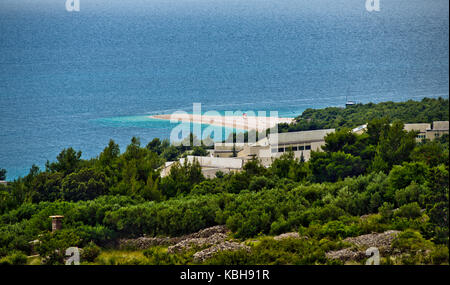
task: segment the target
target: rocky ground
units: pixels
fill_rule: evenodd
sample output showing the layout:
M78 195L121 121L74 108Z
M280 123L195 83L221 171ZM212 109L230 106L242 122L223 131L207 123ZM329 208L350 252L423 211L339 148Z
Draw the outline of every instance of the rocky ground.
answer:
M306 237L302 237L298 234L300 233L294 232L287 232L289 233L284 233L274 237L275 240L280 240L288 238L300 239L301 238L308 238Z
M395 237L401 232L393 230L391 230L381 233L374 233L363 235L356 237L350 237L342 240L349 243L354 244L359 247L376 247L380 249L386 249L386 250L390 249L392 241L396 238Z
M119 247L126 249L136 249L141 250L156 246L168 246L168 253L172 254L181 253L192 249L196 249L200 250L193 255L195 261L201 262L211 257L216 253L220 251L234 251L243 249L249 251L252 249L243 243L232 240L229 237L230 230L223 225L217 226L206 228L195 233L178 237L147 237L145 236L133 239L123 239L119 240ZM298 239L307 237L302 237L296 232L287 232L274 237L275 240L280 240L288 238L293 238Z
M191 234L178 237L147 237L145 236L133 239L122 239L118 241L120 248L127 248L138 249L142 250L150 247L157 246L171 246L175 245L179 243L189 244L189 241L194 239L193 243L197 242L201 245L202 244L201 240L194 240L197 239L207 239L202 241L205 243L212 242L216 239L225 238L222 236L217 236L221 234L226 236L230 231L223 225L218 226L210 227ZM215 238L211 237L216 234Z
M400 231L391 230L383 233L374 233L363 235L356 237L350 237L342 240L355 246L346 248L340 250L327 252L326 257L330 259L335 259L343 261L353 261L360 260L367 257L365 252L366 248L375 247L383 254L390 253L391 247L392 242Z
M172 254L181 253L193 249L199 250L194 255L194 261L202 262L211 257L217 252L222 251L250 250L251 248L243 243L235 241L229 238L230 231L223 225L210 227L191 234L178 237L142 237L134 239L123 239L119 241L120 248L145 249L154 246L168 246L168 253ZM366 248L375 247L383 254L390 252L392 242L399 232L391 230L383 233L373 233L344 239L343 241L353 246L339 250L327 252L326 257L330 259L335 259L343 261L357 261L367 257L365 252ZM296 238L294 239L307 238L301 236L296 232L287 232L274 237L275 240L282 240L288 238Z
M250 247L239 242L232 241L228 239L229 230L224 226L214 226L216 227L207 228L191 235L187 236L174 245L170 246L168 249L168 253L178 253L189 250L193 248L203 248L194 254L194 260L200 262L201 262L211 257L216 253L220 251L234 251L242 249L250 250Z
M218 244L222 243L228 238L227 234L221 233L215 233L208 237L193 238L189 238L182 240L176 244L169 247L168 249L168 253L172 253L172 254L181 252L186 251L192 248L201 248Z
M194 260L200 262L201 262L211 257L216 253L220 251L235 251L243 249L250 251L251 249L250 247L241 243L230 241L224 241L220 243L205 249L194 254Z
M202 249L194 254L194 260L201 262L211 257L217 252L226 250L231 251L243 249L250 250L250 247L242 243L233 241L228 239L230 231L223 224L218 226L210 227L191 234L178 237L141 237L134 239L125 239L119 240L119 244L120 248L145 249L154 246L168 246L168 253L172 254L179 253L193 249Z

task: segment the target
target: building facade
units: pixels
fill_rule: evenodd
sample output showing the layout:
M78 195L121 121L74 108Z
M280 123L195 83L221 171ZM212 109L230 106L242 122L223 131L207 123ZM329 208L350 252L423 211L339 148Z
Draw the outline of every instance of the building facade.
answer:
M294 157L300 159L302 156L305 161L310 160L311 151L322 151L322 146L325 145L325 139L326 135L335 131L335 129L324 129L320 130L304 131L296 132L292 132L273 134L269 134L268 139L268 146L259 150L259 158L263 160L271 160L265 163L271 163L274 159L278 158L287 152L291 151L294 153Z
M220 171L225 174L232 172L238 172L243 170L244 160L241 158L230 158L218 157L196 156L187 156L186 158L182 158L177 162L167 162L165 166L161 171L161 177L168 176L172 167L178 163L183 166L186 161L189 164L193 164L194 162L198 162L202 169L202 174L207 178L212 178L216 177L216 173Z
M419 142L423 141L424 139L433 140L440 137L445 134L449 134L449 121L435 121L431 124L427 123L410 123L404 124L404 131L417 131L418 133L416 137L416 141ZM352 130L355 134L361 134L367 131L367 124L358 127Z
M420 142L421 141L427 137L427 131L428 133L431 129L431 124L425 123L417 123L413 124L404 124L404 130L408 131L417 131L418 133L416 137L416 141Z
M427 139L432 140L439 138L443 135L446 134L448 135L449 133L449 121L434 121L433 124L433 126L431 130L427 131L426 136Z
M202 157L198 156L188 156L179 160L178 163L182 164L186 161L191 164L195 161L198 161L202 169L203 175L208 178L214 178L218 171L225 173L242 171L244 164L249 160L257 158L266 168L270 166L274 160L280 157L285 153L292 151L296 159L302 158L307 162L311 156L311 151L322 151L322 148L325 144L325 137L330 133L334 132L336 129L322 129L320 130L280 133L271 134L255 143L215 143L214 147L209 156ZM449 121L435 121L432 125L428 123L404 124L404 130L418 132L416 140L421 141L425 139L433 140L440 137L445 134L449 134ZM161 171L161 177L169 175L171 167L178 162L167 162ZM367 123L352 130L355 134L363 134L367 129Z

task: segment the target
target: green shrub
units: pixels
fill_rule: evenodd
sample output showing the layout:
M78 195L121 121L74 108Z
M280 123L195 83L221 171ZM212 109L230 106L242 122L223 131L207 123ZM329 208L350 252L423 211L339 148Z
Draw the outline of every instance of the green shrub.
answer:
M395 199L398 205L402 206L406 204L415 202L419 202L420 196L420 194L424 192L424 190L419 185L414 182L412 184L407 187L403 189L398 190L395 194Z
M27 256L22 252L14 252L7 255L7 256L0 259L0 265L25 265L27 262Z
M143 251L144 256L148 259L148 264L155 265L185 265L192 260L192 256L195 252L193 250L185 252L173 254L168 253L166 248L160 247L152 247Z
M389 182L394 189L402 189L408 186L413 182L420 184L424 182L427 175L428 168L425 163L420 162L416 162L406 163L406 162L401 165L395 165L392 169L390 173L388 178Z
M210 259L205 262L207 264L220 264L243 265L256 265L260 264L277 265L288 265L293 264L297 265L308 264L325 264L327 261L325 257L325 250L333 246L326 242L322 244L316 240L296 239L290 238L277 241L272 238L266 238L261 238L261 241L252 247L250 251L244 250L219 252Z
M437 245L434 249L430 254L432 262L432 264L438 265L441 264L448 264L449 262L449 250L448 246L444 245Z
M116 234L114 231L106 227L101 225L94 226L84 225L83 225L79 227L78 226L77 231L78 235L84 239L86 241L90 241L96 244L102 245L103 244L107 244L107 243L115 238Z
M392 203L384 202L383 205L378 208L378 211L381 216L381 219L386 222L391 220L393 216L394 211L394 206Z
M396 237L392 243L392 247L401 251L402 252L414 253L418 251L426 250L427 249L431 249L433 246L432 242L428 241L429 240L424 239L420 232L409 229L403 232L402 232Z
M285 220L283 216L282 216L276 221L275 221L271 224L270 233L273 234L279 234L284 233L290 230L290 224Z
M408 204L404 205L398 209L395 213L395 216L408 218L412 219L420 217L422 215L420 206L419 206L417 202L415 202Z
M349 225L345 225L342 221L331 221L322 226L322 227L320 231L320 236L322 237L341 238L345 238L349 236L353 236L358 235L359 231L359 229L357 225L353 224Z
M381 215L379 214L374 214L360 220L358 225L360 230L361 230L360 234L366 234L374 232L383 232L388 229L389 229L389 225L383 223L383 219Z
M81 252L81 261L85 261L92 262L98 257L101 252L101 249L95 243L91 242L86 246L84 247L83 248Z
M273 187L274 183L271 180L264 176L256 176L251 178L249 186L249 190L254 191L258 191L263 189L264 188L269 188Z
M73 247L77 247L82 244L82 240L79 237L74 230L67 229L63 229L58 231L43 234L40 238L40 243L36 246L36 250L40 256L44 258L44 263L51 265L59 264L63 264L66 257L65 253L68 248Z
M256 264L254 260L254 257L247 251L243 249L239 250L233 251L221 251L217 253L211 258L205 261L204 264L211 265L245 265Z

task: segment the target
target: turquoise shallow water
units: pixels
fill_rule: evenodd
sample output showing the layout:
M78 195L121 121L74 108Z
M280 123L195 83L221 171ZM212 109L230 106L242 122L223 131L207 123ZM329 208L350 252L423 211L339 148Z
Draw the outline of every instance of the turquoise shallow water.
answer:
M144 145L155 137L168 138L173 127L170 123L147 120L143 116L155 114L169 114L177 110L191 112L193 102L202 103L202 110L233 111L278 111L281 116L295 117L307 108L319 108L344 105L346 98L362 102L400 101L428 97L448 97L448 0L381 0L381 12L368 13L362 0L288 0L282 1L262 0L128 0L81 0L81 12L68 14L62 0L1 0L0 5L0 168L7 168L9 180L26 174L33 163L43 166L47 160L53 160L62 149L70 146L82 151L85 159L97 155L112 137L124 150L132 136L139 136Z

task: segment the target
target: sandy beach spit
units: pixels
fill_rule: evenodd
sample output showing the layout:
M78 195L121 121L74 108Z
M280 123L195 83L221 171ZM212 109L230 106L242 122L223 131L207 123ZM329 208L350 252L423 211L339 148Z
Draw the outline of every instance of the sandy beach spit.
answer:
M214 116L204 115L182 114L162 114L160 115L153 115L148 117L155 119L168 120L175 120L183 122L199 123L204 124L216 126L233 128L245 130L255 130L262 131L275 126L276 124L283 123L291 123L295 118L262 117L254 116Z

